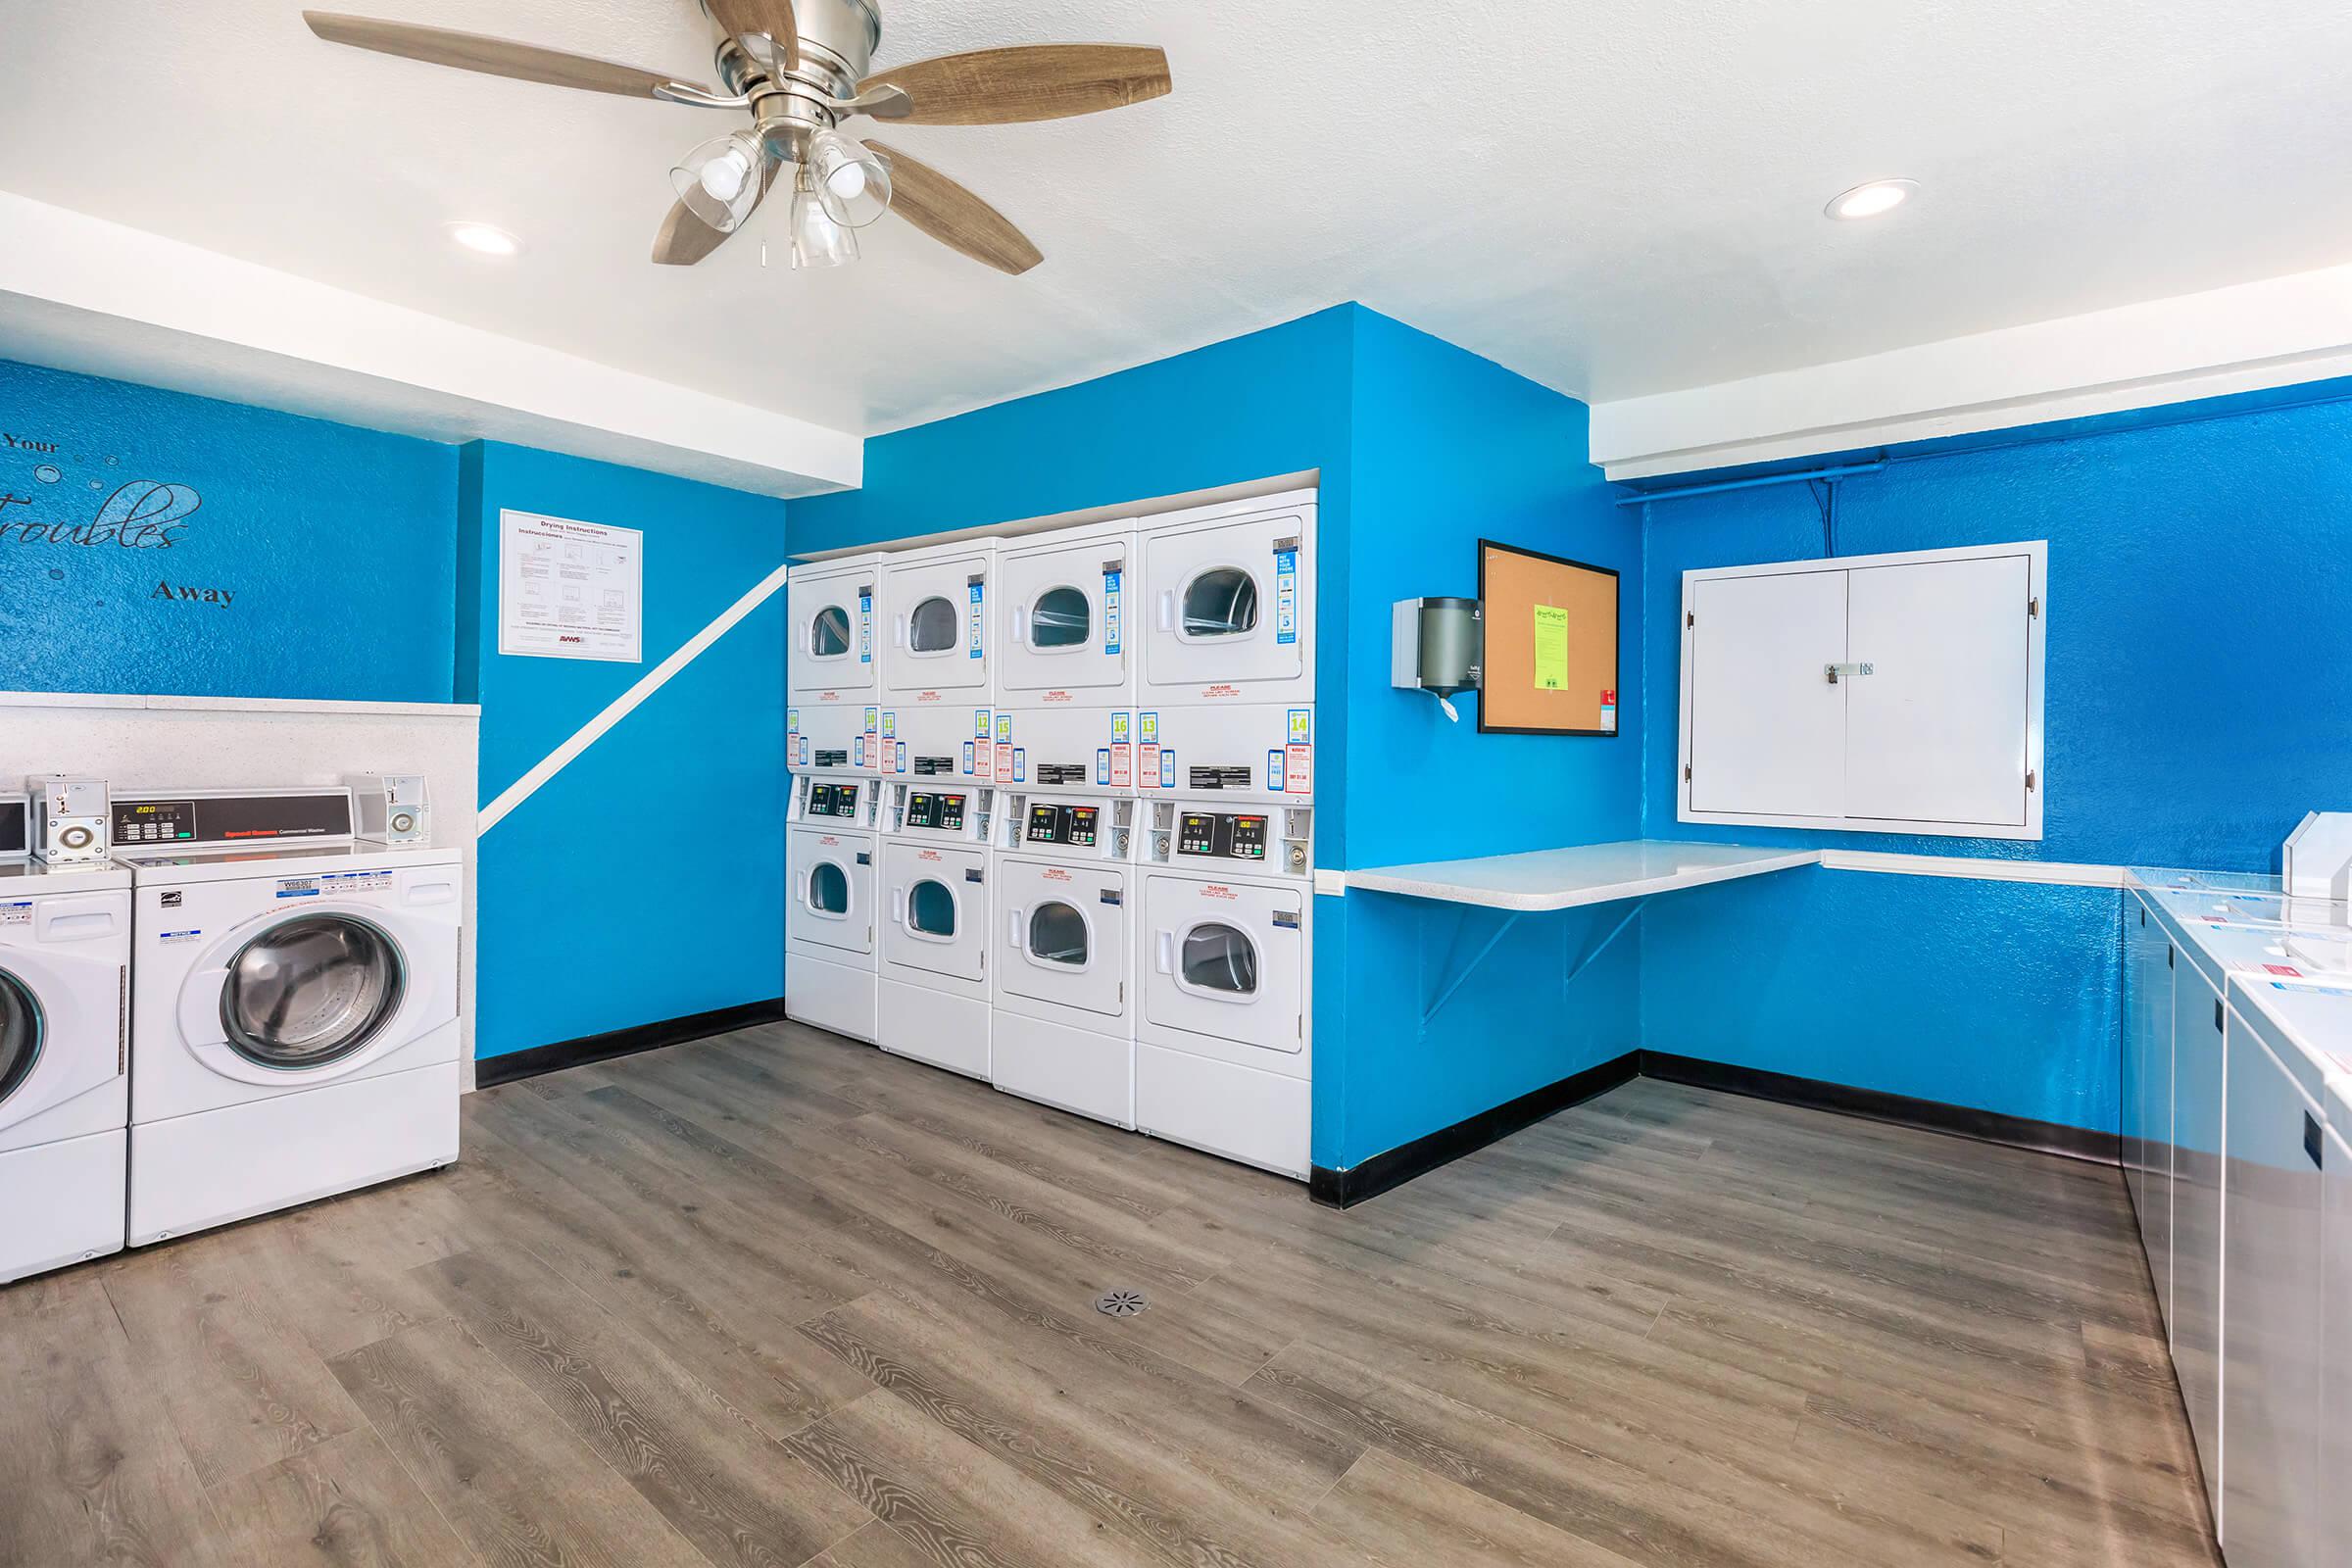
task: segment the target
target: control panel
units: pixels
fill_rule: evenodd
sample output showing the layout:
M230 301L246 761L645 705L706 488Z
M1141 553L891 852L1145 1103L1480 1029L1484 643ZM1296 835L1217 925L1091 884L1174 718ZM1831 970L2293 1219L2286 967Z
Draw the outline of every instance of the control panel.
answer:
M116 797L112 804L112 834L118 850L259 843L294 839L348 839L354 836L356 815L353 794L348 787L276 791L216 792L193 791Z
M803 774L792 777L793 794L788 806L788 821L821 823L828 826L872 830L878 826L880 799L886 787L879 780L823 778Z
M1130 860L1138 803L1130 798L1105 795L1077 796L1044 795L1015 791L1004 794L1002 834L996 841L1000 850L1039 854L1054 858L1098 861Z
M1224 810L1211 802L1159 801L1148 803L1151 819L1145 847L1149 862L1175 867L1196 866L1204 869L1255 870L1270 875L1304 877L1312 870L1312 807L1271 806L1256 809Z
M1102 812L1100 807L1047 803L1040 802L1029 806L1024 842L1031 844L1048 844L1086 848L1096 847L1099 838Z
M906 797L903 827L959 833L965 828L969 797L965 793L910 791Z
M855 783L834 783L811 781L810 796L808 810L808 816L839 819L856 819L861 786Z
M994 798L992 790L968 788L946 788L909 782L886 784L890 794L883 810L884 831L922 838L984 844L989 842Z

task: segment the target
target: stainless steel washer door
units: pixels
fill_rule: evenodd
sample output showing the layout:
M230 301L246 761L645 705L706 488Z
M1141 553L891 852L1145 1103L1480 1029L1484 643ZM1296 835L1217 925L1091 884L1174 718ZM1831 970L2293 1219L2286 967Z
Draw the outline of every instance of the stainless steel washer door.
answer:
M398 950L388 935L368 922L338 914L308 914L276 924L248 942L228 964L220 1009L227 1043L238 1054L262 1066L285 1069L312 1068L336 1061L364 1048L397 1009L406 982Z
M0 1104L5 1104L29 1075L40 1054L44 1031L43 1013L31 991L13 974L0 969Z

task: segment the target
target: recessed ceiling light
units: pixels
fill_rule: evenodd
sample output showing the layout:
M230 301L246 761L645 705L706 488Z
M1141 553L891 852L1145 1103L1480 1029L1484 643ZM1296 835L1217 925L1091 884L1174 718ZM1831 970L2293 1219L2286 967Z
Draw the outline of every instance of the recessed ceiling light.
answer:
M1844 191L1830 202L1825 209L1826 216L1840 220L1862 220L1883 215L1903 204L1919 189L1917 182L1903 177L1869 182Z
M455 221L445 225L450 237L460 246L483 255L502 258L514 257L523 249L520 240L510 232L490 224L471 221Z

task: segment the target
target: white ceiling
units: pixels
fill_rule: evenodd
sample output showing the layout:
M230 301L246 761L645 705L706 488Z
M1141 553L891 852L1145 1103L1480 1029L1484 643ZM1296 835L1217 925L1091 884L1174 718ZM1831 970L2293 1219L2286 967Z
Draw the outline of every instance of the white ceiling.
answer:
M1094 39L1164 43L1178 83L1172 98L1089 120L998 128L894 128L885 133L994 200L1043 246L1044 268L1004 279L886 220L857 268L804 276L760 265L760 226L691 271L648 263L673 155L735 121L710 113L502 81L319 44L287 0L99 7L76 0L0 0L0 188L628 370L844 430L881 431L1146 361L1354 298L1595 403L1703 385L2352 260L2352 9L2314 0L888 0L882 63L1003 42ZM708 34L692 0L335 0L350 9L522 38L710 79ZM1876 223L1832 224L1819 210L1841 187L1894 173L1923 182L1915 205ZM485 219L525 236L521 260L491 265L454 250L442 222Z

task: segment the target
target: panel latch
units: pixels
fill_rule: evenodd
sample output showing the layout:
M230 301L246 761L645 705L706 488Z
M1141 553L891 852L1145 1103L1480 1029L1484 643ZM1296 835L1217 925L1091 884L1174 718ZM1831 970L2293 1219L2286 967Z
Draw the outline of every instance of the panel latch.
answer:
M1869 662L1827 663L1824 667L1828 684L1838 684L1841 678L1856 678L1872 675L1875 671L1875 665Z

